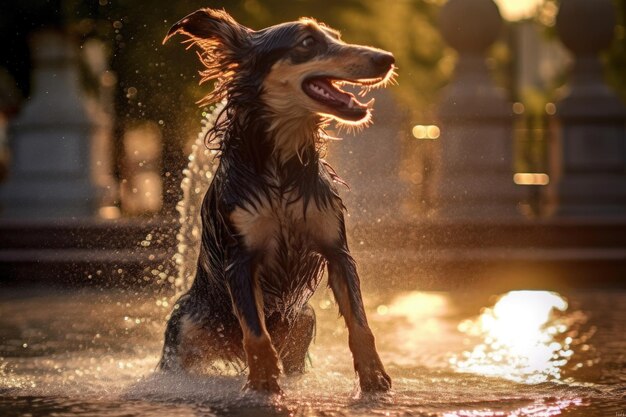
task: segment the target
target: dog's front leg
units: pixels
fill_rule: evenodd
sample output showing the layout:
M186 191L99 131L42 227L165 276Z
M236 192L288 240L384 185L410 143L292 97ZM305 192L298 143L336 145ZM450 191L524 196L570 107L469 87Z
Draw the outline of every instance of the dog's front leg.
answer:
M374 337L369 327L364 309L360 287L360 283L355 263L347 249L337 249L333 255L327 257L328 261L329 283L332 289L341 314L344 318L349 331L349 345L354 361L354 367L359 379L361 390L366 392L381 391L388 391L391 387L391 379L387 374L376 350Z
M243 346L246 354L249 373L246 387L253 390L280 393L281 391L277 381L280 372L277 352L272 344L270 337L265 325L263 310L263 298L253 273L253 258L249 256L242 256L237 253L227 270L227 279L235 313L239 321L243 335Z

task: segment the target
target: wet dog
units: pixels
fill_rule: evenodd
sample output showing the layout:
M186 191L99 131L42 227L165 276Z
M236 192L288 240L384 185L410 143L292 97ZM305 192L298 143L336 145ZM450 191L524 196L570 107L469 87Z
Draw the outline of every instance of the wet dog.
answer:
M215 88L206 98L205 103L226 99L226 104L206 140L219 144L219 166L203 201L201 246L195 279L190 290L177 301L166 328L164 346L159 368L166 371L195 369L219 360L238 361L249 368L247 387L257 391L280 392L278 382L281 366L285 373L304 372L307 351L315 330L315 315L308 302L321 281L324 269L328 267L328 281L349 331L349 345L362 391L385 391L390 389L391 381L380 360L364 309L356 266L348 248L342 203L334 184L341 181L320 155L325 136L324 127L333 119L343 124L362 125L370 120L372 102L364 104L340 87L347 84L367 88L383 85L393 76L394 56L380 49L343 43L338 32L312 19L303 19L255 31L239 24L223 10L201 9L182 19L171 28L165 40L176 34L186 35L189 45L199 47L199 56L204 66L203 81L215 81Z

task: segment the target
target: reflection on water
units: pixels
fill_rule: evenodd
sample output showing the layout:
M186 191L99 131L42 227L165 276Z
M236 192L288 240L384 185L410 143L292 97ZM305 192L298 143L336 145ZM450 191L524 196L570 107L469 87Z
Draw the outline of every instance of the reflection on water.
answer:
M413 324L418 324L429 318L437 318L449 313L451 308L450 302L446 294L430 292L422 292L414 291L396 297L390 306L380 305L377 309L377 313L382 314L388 313L392 317L403 317Z
M564 411L573 407L579 406L583 404L583 400L579 398L573 398L575 399L559 400L542 404L535 404L525 407L520 408L510 412L487 410L489 409L469 410L461 410L443 413L443 417L502 417L509 416L513 417L522 416L545 417L551 417L563 415Z
M110 416L158 415L177 416L369 416L525 416L529 417L613 415L623 393L623 358L626 294L603 293L597 300L586 294L567 296L571 304L586 302L587 310L601 318L598 327L609 329L581 342L582 332L574 332L579 316L562 295L546 292L511 292L488 304L477 318L478 300L467 294L416 292L365 295L368 312L382 358L395 384L391 396L355 398L355 381L345 327L328 293L320 292L312 303L317 307L318 323L316 341L311 347L311 371L302 376L280 378L286 397L276 404L240 392L246 376L209 375L165 376L153 373L161 348L164 319L171 307L165 298L110 292L63 293L10 296L0 293L0 415ZM588 360L585 354L601 342L606 364L594 362L585 367L599 369L598 377L582 381L564 371Z
M544 291L514 291L501 296L493 307L484 309L478 318L465 320L459 324L458 330L470 336L477 336L482 340L470 351L463 352L462 356L450 358L450 363L459 371L476 373L484 375L497 376L524 383L536 383L561 379L561 368L567 364L573 353L570 347L573 338L564 335L568 331L570 323L569 317L559 313L567 312L568 302L557 293Z
M386 335L381 342L387 341L390 345L383 345L382 348L396 353L391 359L396 363L403 366L413 366L427 357L430 364L446 366L445 359L441 354L442 350L450 347L454 342L450 340L451 333L454 332L453 323L448 319L455 309L448 294L437 292L428 292L412 291L395 296L388 304L381 304L376 307L376 313L371 319L379 323ZM437 341L437 347L430 344L425 344L423 340Z

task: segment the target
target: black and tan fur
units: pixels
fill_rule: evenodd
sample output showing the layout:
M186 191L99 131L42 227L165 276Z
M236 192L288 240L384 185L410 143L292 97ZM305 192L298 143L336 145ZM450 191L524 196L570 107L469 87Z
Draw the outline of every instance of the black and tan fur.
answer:
M381 362L365 315L355 263L348 248L342 203L334 184L340 179L320 156L320 145L324 139L324 127L331 118L343 123L363 124L370 119L370 104L362 104L338 87L344 83L365 86L383 85L393 74L393 55L377 49L344 43L337 32L311 19L303 19L255 31L238 24L224 10L200 9L173 25L166 39L177 33L185 34L191 44L199 47L205 81L215 81L215 90L205 99L207 103L225 99L227 103L207 139L220 147L220 163L202 206L202 236L196 276L191 289L178 300L167 326L160 370L190 370L216 360L240 361L249 367L248 388L279 393L278 380L281 368L287 373L304 372L306 354L314 333L315 315L308 302L321 281L323 270L327 265L329 282L349 331L349 344L362 391L386 391L392 384Z

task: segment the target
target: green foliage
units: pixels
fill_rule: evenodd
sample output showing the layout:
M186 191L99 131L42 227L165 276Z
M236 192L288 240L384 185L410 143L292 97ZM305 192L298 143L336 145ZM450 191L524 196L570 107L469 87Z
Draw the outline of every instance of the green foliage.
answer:
M614 41L612 45L605 55L608 82L618 91L624 102L626 102L626 13L626 0L615 0L617 11L617 22Z

